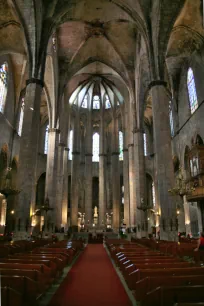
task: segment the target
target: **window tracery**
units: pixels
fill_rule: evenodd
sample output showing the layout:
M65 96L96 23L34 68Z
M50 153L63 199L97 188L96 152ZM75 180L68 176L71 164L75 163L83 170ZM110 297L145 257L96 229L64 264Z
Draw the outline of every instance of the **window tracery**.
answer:
M147 156L147 140L146 133L143 134L144 148L144 155Z
M111 108L111 104L108 96L107 94L105 97L105 109L110 109Z
M97 133L96 132L93 136L93 142L92 155L93 153L92 160L94 162L99 162L99 134Z
M189 101L191 113L192 115L198 107L198 102L196 89L194 76L192 68L189 68L188 71L187 80L187 84L189 97Z
M119 160L122 161L123 159L123 134L120 130L119 132Z
M82 108L87 108L88 106L88 95L85 95L85 96L82 103Z
M100 99L98 95L95 95L93 98L93 109L100 109Z
M69 160L72 160L72 156L73 146L73 130L70 131L69 140Z
M0 112L2 112L3 113L5 105L6 97L7 93L8 81L8 65L9 64L5 63L4 64L0 66Z
M170 100L169 105L169 117L170 125L171 135L173 138L174 134L174 127L173 116L172 103Z
M25 105L24 98L22 98L21 105L20 113L19 122L18 131L18 135L21 136L22 134L23 121L24 117L24 111Z
M44 154L47 154L48 152L48 141L49 129L49 125L47 125L45 133L45 137L44 150Z

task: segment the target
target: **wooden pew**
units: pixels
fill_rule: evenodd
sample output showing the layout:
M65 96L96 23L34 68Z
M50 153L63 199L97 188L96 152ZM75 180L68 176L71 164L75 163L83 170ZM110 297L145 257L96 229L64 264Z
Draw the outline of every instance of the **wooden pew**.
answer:
M159 287L147 293L144 299L141 303L141 306L171 306L179 302L183 302L187 303L192 302L203 302L204 300L204 286L198 286L200 285L196 286L181 286L173 287L175 286L167 287Z
M29 270L36 270L40 272L41 273L40 280L42 284L42 285L47 286L51 284L53 280L53 279L50 278L50 270L46 265L42 264L30 264L12 263L0 263L0 270L1 268L6 269L12 269Z
M6 287L8 287L15 290L22 295L24 301L36 303L36 301L41 295L38 288L37 282L36 282L31 279L24 276L14 276L2 275L1 278L1 286Z
M198 267L190 267L188 268L179 268L159 269L148 269L140 270L138 269L133 272L127 276L126 283L127 281L128 287L132 290L136 289L135 288L135 283L140 280L147 277L154 277L161 276L165 277L170 276L199 275L204 275L204 268Z
M143 300L146 294L154 289L158 287L165 286L170 286L173 284L175 286L183 286L190 285L188 286L195 285L204 285L204 279L203 275L188 275L184 276L183 275L179 276L171 276L165 277L161 276L149 277L144 278L139 281L135 283L135 296L137 301L139 301Z
M19 293L12 289L8 287L2 287L0 288L1 292L1 300L2 306L22 306L23 300L22 296Z
M42 260L22 259L16 258L18 259L12 259L8 258L10 259L4 259L0 261L0 266L1 268L1 264L5 263L6 264L12 264L10 265L17 264L15 265L22 264L27 264L32 266L33 265L40 265L42 266L42 270L44 274L48 278L51 280L53 280L53 276L54 278L56 274L56 267L55 263L54 263L49 260Z

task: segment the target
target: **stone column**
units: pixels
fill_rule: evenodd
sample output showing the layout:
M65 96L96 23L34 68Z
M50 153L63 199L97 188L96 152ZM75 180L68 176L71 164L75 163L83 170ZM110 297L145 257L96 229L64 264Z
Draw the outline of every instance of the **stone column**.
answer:
M91 110L87 119L86 131L86 135L85 146L86 146L85 151L85 187L86 185L85 192L85 225L89 227L90 226L92 226L93 222L92 202L92 141L93 143L92 136L92 125Z
M111 158L112 174L112 186L113 206L113 227L114 231L118 232L120 227L120 221L121 217L120 204L121 206L120 199L120 177L119 156L119 138L118 119L116 118L113 119L112 141L112 154Z
M126 228L129 228L130 226L130 207L129 190L129 162L128 153L128 149L124 149L123 152L123 173L124 191L124 223L126 224Z
M69 150L66 146L64 149L63 164L63 182L62 199L62 223L64 227L65 232L66 231L68 227L68 219L67 221L68 215L68 160Z
M136 196L136 217L137 233L137 237L140 237L146 234L147 214L147 213L143 211L138 209L138 207L141 207L146 205L146 201L145 182L146 177L145 168L144 145L144 143L143 130L139 129L135 129L133 134L134 140L134 154L135 166L136 172L135 170Z
M100 145L99 164L99 225L102 229L105 225L106 221L106 214L105 216L107 203L106 200L107 200L106 193L106 169L107 159L105 143L105 131L104 120L104 116L103 112L102 112L100 124Z
M160 238L166 240L175 240L177 237L175 222L176 224L176 201L175 197L170 196L168 192L169 189L173 188L174 184L174 172L172 158L171 137L169 119L169 98L166 91L166 83L162 81L155 81L150 84L151 96L152 96L153 114L154 140L155 156L155 177L158 182L158 205L160 208L161 213L160 228Z
M56 200L56 211L55 213L56 217L56 221L55 225L59 231L59 228L60 230L63 225L62 219L62 208L63 190L64 186L63 185L64 171L63 167L64 159L64 152L65 144L63 143L59 143L58 148L58 152L57 171L57 181Z
M20 238L25 238L25 233L29 231L31 216L34 211L35 203L31 203L31 199L33 192L35 188L36 174L36 169L38 146L38 133L40 122L40 106L41 96L43 84L40 80L32 79L27 81L26 93L25 98L25 105L23 127L20 142L19 164L18 177L18 187L21 191L18 197L17 209L16 214L17 219L16 222L16 236Z
M130 227L135 229L136 225L137 208L136 203L136 175L134 157L134 146L133 144L129 144L128 146L129 164L129 188L130 206Z
M73 231L78 231L78 212L79 192L79 181L80 161L80 154L79 149L80 135L79 112L77 112L75 117L74 119L73 140L72 164L71 169L71 221L71 226Z
M60 133L59 129L53 128L51 128L47 131L49 132L48 143L47 165L46 174L45 193L45 197L49 199L49 204L52 209L53 207L53 212L48 212L48 223L52 223L52 230L54 230L55 224L58 224L59 218L59 214L57 205L57 173L58 153L59 133Z

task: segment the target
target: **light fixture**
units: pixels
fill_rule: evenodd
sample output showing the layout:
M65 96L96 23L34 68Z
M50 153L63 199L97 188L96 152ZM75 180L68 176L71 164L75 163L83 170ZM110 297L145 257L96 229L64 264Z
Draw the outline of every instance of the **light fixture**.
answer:
M149 221L150 219L148 216L147 220Z
M11 212L11 214L14 214L15 213L13 209Z

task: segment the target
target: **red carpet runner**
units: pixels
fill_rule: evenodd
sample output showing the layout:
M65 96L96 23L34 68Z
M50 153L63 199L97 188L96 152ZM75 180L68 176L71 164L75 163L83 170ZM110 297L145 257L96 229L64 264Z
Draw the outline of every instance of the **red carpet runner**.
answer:
M130 306L132 305L118 276L102 244L94 245L88 245L88 246L80 256L78 260L74 265L62 283L50 302L49 306Z

